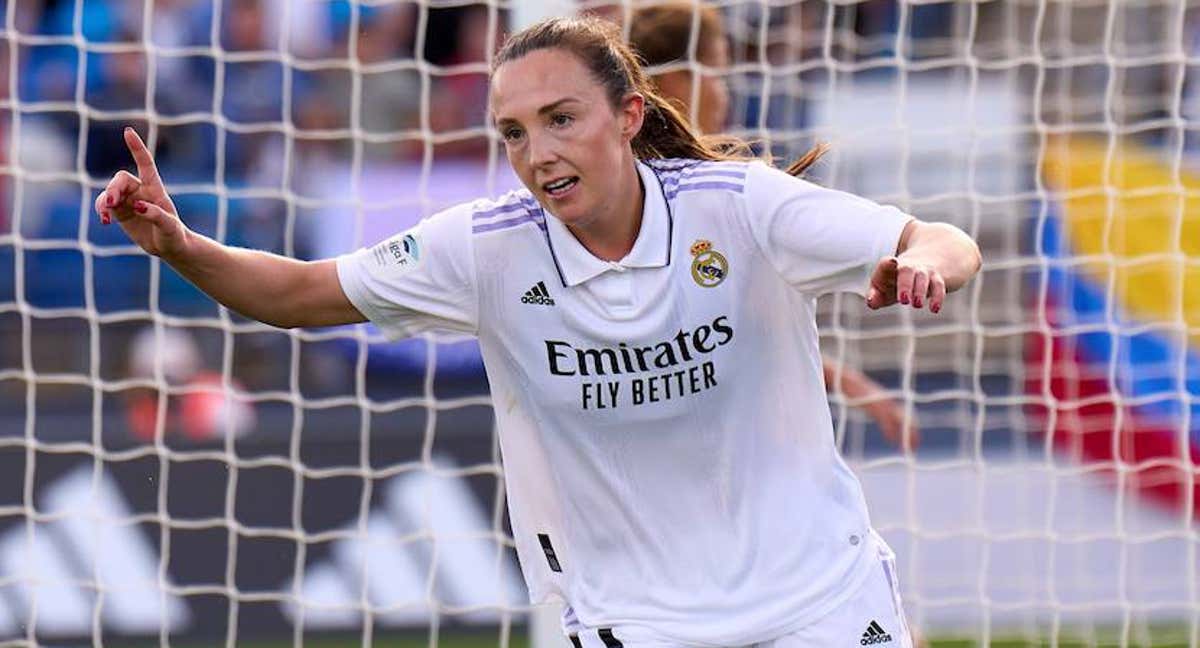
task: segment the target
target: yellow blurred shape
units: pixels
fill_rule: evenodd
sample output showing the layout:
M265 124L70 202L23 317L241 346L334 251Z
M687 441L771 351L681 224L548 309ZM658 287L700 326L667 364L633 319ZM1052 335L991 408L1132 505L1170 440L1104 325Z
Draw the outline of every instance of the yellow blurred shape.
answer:
M1191 330L1200 327L1200 175L1181 170L1174 174L1164 157L1136 144L1121 141L1110 146L1107 139L1074 136L1050 138L1043 157L1045 180L1054 197L1061 201L1065 243L1073 256L1086 258L1078 267L1088 274L1103 292L1115 291L1115 305L1125 314L1143 323L1174 323L1183 320Z

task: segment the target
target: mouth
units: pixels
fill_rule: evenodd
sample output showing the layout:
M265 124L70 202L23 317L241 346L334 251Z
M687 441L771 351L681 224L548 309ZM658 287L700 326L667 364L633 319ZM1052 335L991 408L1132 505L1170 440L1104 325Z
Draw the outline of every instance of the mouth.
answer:
M543 184L541 188L548 195L553 198L559 198L564 196L577 186L579 182L579 176L570 176L557 179Z

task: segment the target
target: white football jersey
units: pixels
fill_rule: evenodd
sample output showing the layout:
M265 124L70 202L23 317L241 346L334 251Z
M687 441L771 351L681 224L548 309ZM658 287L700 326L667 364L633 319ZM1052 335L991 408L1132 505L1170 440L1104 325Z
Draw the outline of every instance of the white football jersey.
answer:
M451 208L372 248L337 258L341 286L353 304L390 337L397 338L436 328L477 334L486 365L500 438L510 513L518 554L533 603L560 598L583 628L614 628L616 635L704 645L740 645L765 640L802 627L846 600L879 562L860 485L835 448L815 321L816 296L835 291L865 292L876 261L893 254L908 217L897 209L808 183L759 162L639 161L645 201L640 232L631 252L618 263L593 257L558 220L545 212L527 190Z

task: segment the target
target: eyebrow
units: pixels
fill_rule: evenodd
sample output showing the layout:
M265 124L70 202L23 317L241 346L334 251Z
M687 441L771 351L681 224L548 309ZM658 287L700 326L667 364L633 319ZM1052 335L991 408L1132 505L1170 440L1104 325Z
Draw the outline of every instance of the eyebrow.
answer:
M563 104L572 103L582 103L578 99L571 97L566 97L540 107L537 112L540 116L554 111L561 107ZM496 125L501 125L515 122L516 120L509 118L503 118L495 121Z

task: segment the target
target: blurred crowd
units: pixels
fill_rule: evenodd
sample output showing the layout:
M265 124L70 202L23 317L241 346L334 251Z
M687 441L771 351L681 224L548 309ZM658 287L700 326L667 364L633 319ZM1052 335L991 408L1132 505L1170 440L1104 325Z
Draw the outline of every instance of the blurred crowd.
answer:
M487 127L487 59L508 30L511 16L495 2L432 7L413 1L361 3L344 0L8 0L6 38L17 47L0 48L0 98L7 99L0 124L0 161L10 172L0 176L0 233L21 236L21 246L0 244L0 304L22 300L34 308L89 308L101 314L136 311L188 318L217 316L217 306L164 266L157 274L116 227L100 227L89 210L96 193L113 172L131 166L119 133L130 124L147 138L184 219L191 228L229 243L310 259L330 257L376 242L452 204L518 187ZM803 93L787 82L762 83L762 71L816 56L825 43L817 36L825 31L823 3L772 8L753 3L726 7L733 65L765 59L769 67L743 66L728 76L733 94L728 128L754 137L764 127L792 132L805 126ZM178 351L195 343L162 329L155 335L133 329L105 341L104 353L121 348L128 375L221 388L208 374L221 356L222 337L200 336L196 353ZM838 9L839 27L864 38L852 56L887 56L895 45L898 14L892 0L870 0ZM230 383L252 391L287 386L289 344L282 335L235 363ZM421 340L369 348L367 370L391 377L419 375L426 369L429 347ZM337 366L323 360L300 365L328 390L347 390L359 358L358 343L348 338L319 347ZM476 346L462 342L437 346L437 372L484 383ZM914 8L913 35L949 32L950 3ZM154 430L156 396L134 397L129 408L133 429ZM585 7L621 20L626 5L593 1ZM166 368L163 354L207 359Z
M216 306L165 266L155 273L147 257L132 249L118 227L100 227L88 209L97 191L112 174L131 165L119 133L130 124L147 138L188 227L227 242L302 258L325 258L375 242L449 205L517 186L486 133L487 51L495 47L507 16L484 3L424 10L415 2L362 4L345 0L157 0L153 2L78 0L9 0L11 21L3 37L17 46L0 48L0 98L7 100L0 123L0 157L9 172L0 176L0 236L13 235L12 242L0 239L0 304L22 301L34 309L90 308L102 315L137 311L187 318L216 316ZM188 417L189 402L204 402L223 386L211 376L224 341L192 326L160 326L157 332L143 322L136 326L106 327L102 356L118 353L119 377L153 379L199 391L166 420L191 437L202 437L206 414ZM286 380L288 343L261 336L240 336L230 385L256 391ZM345 340L319 346L316 363L305 361L301 370L329 390L351 382L357 343ZM86 351L71 332L34 338L35 371L75 373ZM417 375L425 369L425 342L373 349L371 363ZM129 429L144 439L155 429L156 394L135 389L124 395ZM446 344L447 366L482 384L477 349ZM1 364L20 364L20 321L0 317ZM54 320L35 320L40 331L58 328Z
M97 245L121 245L120 233L87 225L88 193L129 162L119 131L129 123L151 138L159 163L191 227L232 243L309 258L341 253L377 237L375 230L393 232L482 187L490 145L485 131L487 47L496 43L504 16L482 4L427 11L424 39L417 36L417 3L364 6L346 1L228 0L159 0L153 3L56 0L17 2L15 32L20 43L15 88L21 109L18 120L3 120L6 127L19 123L18 167L38 175L21 184L19 222L11 218L13 190L6 188L5 229L18 224L21 235L33 239L88 240ZM35 306L83 306L82 260L74 250L60 248L26 261L54 266L61 281L34 282L25 295ZM93 286L98 311L144 308L148 285ZM185 315L207 312L206 300L183 286L166 285L162 308ZM137 258L111 257L123 275L145 275ZM345 218L358 198L365 203L358 219ZM430 169L440 177L422 178L422 169ZM354 231L357 219L368 231Z
M88 241L99 246L123 246L121 232L89 223L87 209L101 182L129 163L119 132L130 123L148 137L190 227L230 243L307 258L329 257L377 241L453 203L517 187L496 142L487 136L487 58L508 29L509 13L488 2L430 9L415 2L365 3L336 0L160 0L151 2L84 0L8 0L16 3L8 38L17 40L18 65L0 59L0 74L18 73L14 83L0 83L1 93L14 89L21 110L0 121L0 138L19 127L15 165L28 173L19 193L7 184L1 188L0 233L18 224L22 237L52 241ZM49 244L24 259L38 280L25 285L25 297L36 307L84 306L90 289L99 312L148 308L151 288L145 260L133 255L99 255L95 270L127 280L84 286L84 262L78 246ZM794 88L783 86L766 96L753 87L754 73L730 79L743 100L735 103L730 127L803 127L803 104ZM214 306L168 271L157 289L161 311L186 316L212 314ZM885 51L899 19L894 2L873 0L853 6L850 30L881 35ZM756 13L748 20L731 20L735 62L758 57ZM948 5L933 5L914 17L915 30L948 30ZM763 51L773 65L805 56L785 34ZM619 20L622 3L584 3ZM808 26L819 34L823 13L807 5ZM786 25L793 17L773 8L765 20ZM15 286L0 281L0 300L12 300ZM15 194L21 199L19 221L13 219Z

